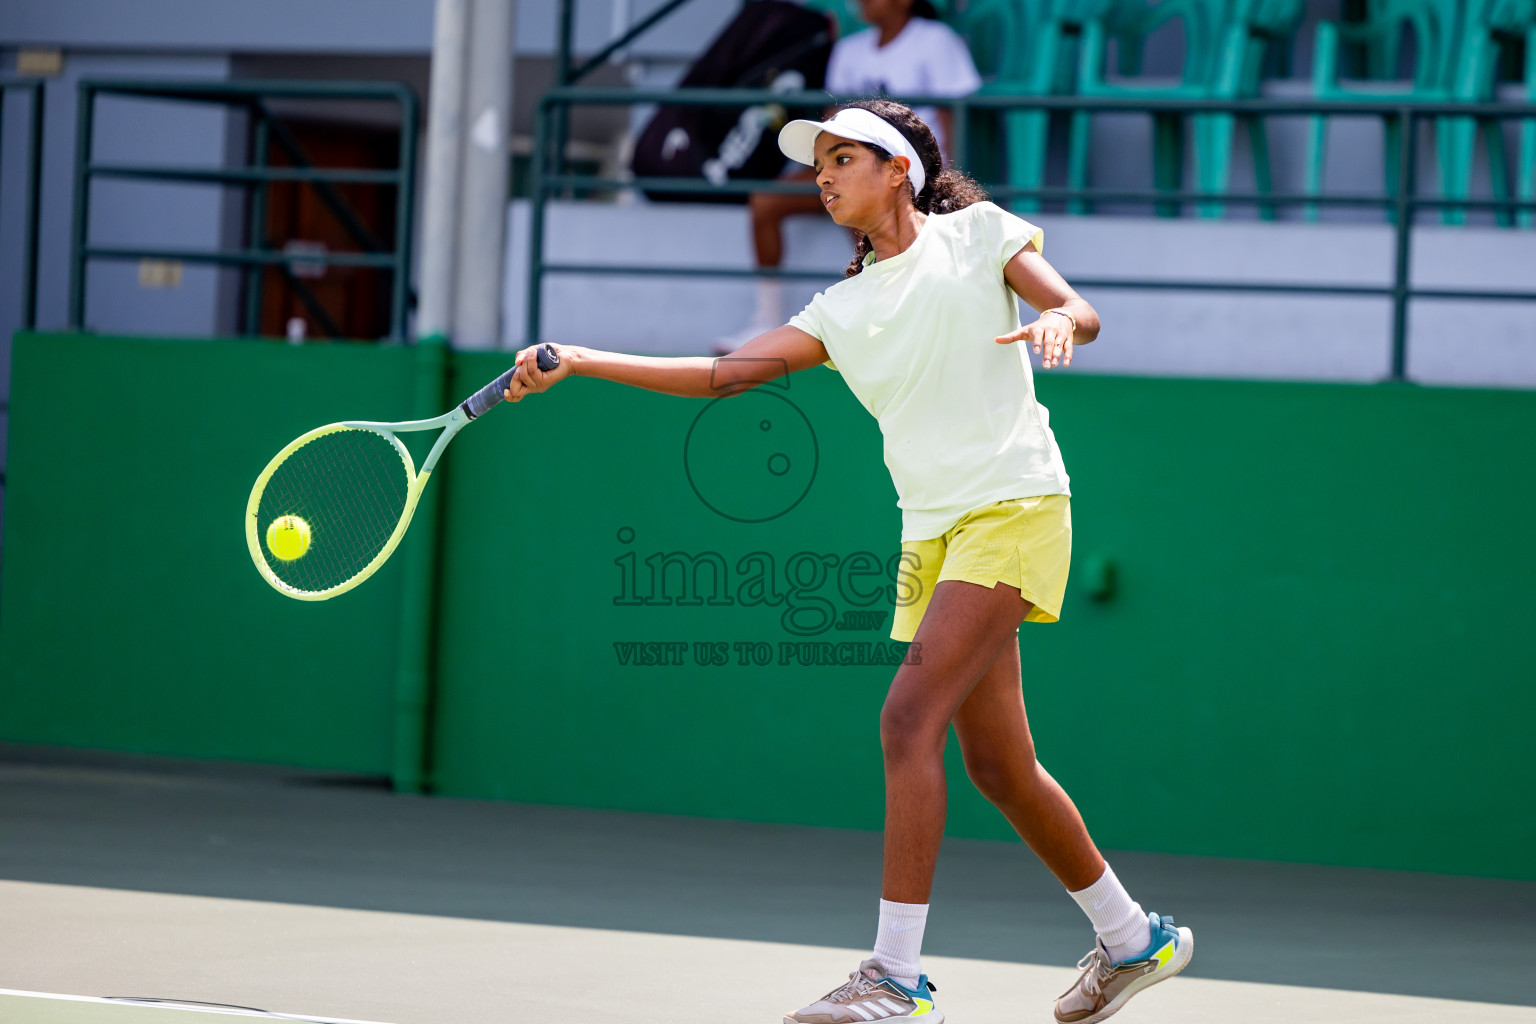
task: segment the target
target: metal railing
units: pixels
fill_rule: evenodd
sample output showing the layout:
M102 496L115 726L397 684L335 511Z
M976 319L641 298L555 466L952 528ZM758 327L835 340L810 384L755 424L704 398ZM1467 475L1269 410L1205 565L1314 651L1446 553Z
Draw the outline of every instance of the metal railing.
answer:
M79 84L69 311L69 329L84 330L87 263L91 260L163 259L246 268L244 334L259 334L264 268L276 267L323 329L333 336L340 333L323 306L293 271L295 266L339 266L374 268L390 272L390 339L406 338L416 163L418 100L404 83L259 81L209 82L114 80L82 80ZM106 178L236 186L249 189L246 248L214 250L91 245L88 231L91 181ZM178 167L100 163L93 160L93 131L96 99L103 94L215 104L244 109L252 118L252 163L244 168ZM286 124L267 107L267 100L370 100L396 103L401 114L398 166L391 170L316 168ZM296 252L270 248L266 245L267 186L280 182L307 183L359 248L357 252ZM364 184L395 189L395 229L390 246L376 237L336 188L336 184ZM277 144L293 166L269 166L270 148Z
M0 78L0 140L4 140L4 99L12 91L28 93L27 144L25 161L26 189L23 218L20 327L30 331L36 324L42 139L43 133L43 81L39 79L17 78ZM5 184L0 181L0 192Z
M978 110L1209 115L1231 115L1260 118L1315 115L1373 117L1398 125L1396 190L1392 192L1323 195L1267 192L1108 189L985 185L996 199L1164 204L1213 203L1267 207L1291 206L1376 207L1389 211L1394 231L1394 259L1390 284L1377 285L1225 280L1165 280L1076 277L1071 282L1080 289L1131 289L1376 296L1392 301L1390 380L1406 380L1408 308L1412 299L1536 301L1536 291L1475 290L1413 287L1409 276L1414 217L1421 209L1536 210L1536 199L1435 198L1418 194L1418 127L1423 120L1445 118L1536 119L1536 103L1309 102L1273 100L1180 100L974 95L963 98L928 96L900 97L907 104L947 107L954 111L953 152L966 154L971 112ZM563 87L548 91L539 103L532 166L532 209L528 263L526 344L541 341L542 285L545 274L607 274L725 278L768 277L832 281L840 275L835 267L824 271L591 263L547 263L543 253L547 201L555 192L574 195L632 189L714 195L763 191L815 194L815 186L780 180L731 180L719 185L695 178L612 178L564 173L562 148L550 142L560 137L564 110L579 105L751 106L821 109L836 101L825 93L721 89L646 90Z

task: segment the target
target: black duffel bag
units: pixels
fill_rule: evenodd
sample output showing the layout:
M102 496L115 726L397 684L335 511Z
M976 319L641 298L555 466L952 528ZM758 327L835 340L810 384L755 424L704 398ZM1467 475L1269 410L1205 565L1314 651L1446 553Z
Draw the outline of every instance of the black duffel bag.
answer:
M699 178L718 185L733 178L774 178L786 162L777 145L777 130L791 118L820 116L820 109L789 109L777 104L746 107L706 107L670 105L661 106L637 140L630 167L638 178L653 177ZM711 87L766 88L784 92L823 89L832 43L831 23L825 15L786 0L752 0L716 38L680 81L679 87ZM645 189L652 200L723 202L745 202L746 194L722 192L680 193Z

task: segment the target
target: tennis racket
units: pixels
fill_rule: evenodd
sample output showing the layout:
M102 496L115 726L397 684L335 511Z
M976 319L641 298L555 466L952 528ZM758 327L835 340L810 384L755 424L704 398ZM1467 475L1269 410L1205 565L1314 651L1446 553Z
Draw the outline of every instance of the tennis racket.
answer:
M362 421L337 422L306 432L284 447L266 466L257 479L248 500L245 527L250 554L261 576L281 594L309 602L328 599L356 587L379 569L394 551L409 525L420 496L447 445L463 427L502 401L515 371L514 366L451 411L433 419L389 423ZM418 472L399 433L442 429ZM537 349L537 365L546 372L561 364L554 347L546 343Z

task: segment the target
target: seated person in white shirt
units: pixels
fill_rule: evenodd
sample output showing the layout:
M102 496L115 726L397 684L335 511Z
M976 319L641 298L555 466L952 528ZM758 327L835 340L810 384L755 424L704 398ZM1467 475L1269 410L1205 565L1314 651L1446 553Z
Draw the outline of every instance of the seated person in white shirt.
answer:
M962 97L975 91L983 84L964 40L939 20L930 0L860 0L861 16L871 27L840 39L833 48L827 70L826 87L835 97L930 95ZM790 215L823 213L820 200L815 194L771 193L753 193L750 199L755 256L758 267L779 267L783 256L782 221ZM758 279L754 319L741 333L721 339L714 350L723 355L767 330L785 324L781 280ZM952 133L952 110L922 107L915 112L934 129L942 151L949 157L948 140ZM787 175L787 180L813 180L813 171L802 169Z

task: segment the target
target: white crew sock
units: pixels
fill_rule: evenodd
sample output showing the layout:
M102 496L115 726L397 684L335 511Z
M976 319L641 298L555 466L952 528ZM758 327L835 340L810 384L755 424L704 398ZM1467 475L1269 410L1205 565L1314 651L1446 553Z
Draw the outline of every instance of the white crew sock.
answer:
M929 905L892 902L880 899L879 922L873 957L886 971L889 976L909 989L915 989L921 974L920 963L920 952Z
M1104 872L1096 882L1087 888L1069 893L1089 918L1112 960L1118 961L1143 952L1151 942L1150 924L1140 905L1132 900L1107 863Z
M756 282L756 309L754 325L765 329L781 326L785 323L784 308L783 280L778 279L758 278Z

